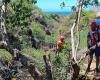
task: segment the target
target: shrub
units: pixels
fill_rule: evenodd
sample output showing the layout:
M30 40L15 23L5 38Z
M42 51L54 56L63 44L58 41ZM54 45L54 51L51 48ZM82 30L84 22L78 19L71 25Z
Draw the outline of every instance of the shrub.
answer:
M4 60L11 61L12 59L12 55L4 49L0 49L0 57L4 59Z
M41 24L34 22L32 24L32 29L33 35L36 35L38 39L40 39L44 40L45 38L45 32L43 30L43 26Z

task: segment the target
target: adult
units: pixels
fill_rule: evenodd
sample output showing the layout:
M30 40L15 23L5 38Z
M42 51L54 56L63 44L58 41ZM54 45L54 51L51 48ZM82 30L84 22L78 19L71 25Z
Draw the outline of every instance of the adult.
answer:
M63 46L64 42L64 36L62 34L56 44L56 52L58 55L61 50Z
M90 31L88 32L87 39L87 45L88 49L89 49L96 44L95 39L95 27L97 26L95 20L93 20L91 21L89 27L90 25ZM93 57L95 50L90 50L90 52L88 56L88 66L86 72L87 75L87 71L88 73L90 71L90 67L93 59Z

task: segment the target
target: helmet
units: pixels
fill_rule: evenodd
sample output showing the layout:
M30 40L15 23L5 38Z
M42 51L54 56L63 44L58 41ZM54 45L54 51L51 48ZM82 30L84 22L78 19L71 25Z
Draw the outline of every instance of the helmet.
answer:
M64 35L60 36L60 39L63 43L64 39L64 36L62 36Z
M100 12L97 12L96 15L97 18L100 17Z

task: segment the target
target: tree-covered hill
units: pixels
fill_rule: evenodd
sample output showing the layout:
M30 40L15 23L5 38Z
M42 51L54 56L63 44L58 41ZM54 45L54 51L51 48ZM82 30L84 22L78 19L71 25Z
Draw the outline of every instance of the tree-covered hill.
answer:
M5 17L6 22L5 29L6 27L7 34L5 35L7 39L7 43L8 45L4 47L1 44L0 48L6 48L6 50L2 49L0 49L0 54L2 59L1 64L1 65L6 66L7 70L10 70L10 72L2 74L0 76L6 80L11 79L21 78L16 75L19 74L20 74L21 70L23 73L23 69L27 71L26 67L24 62L26 62L27 58L21 57L17 63L17 65L15 59L12 53L14 52L12 51L16 49L20 50L23 54L24 55L29 58L29 60L31 59L42 74L44 80L47 78L46 75L45 71L45 67L43 59L43 55L45 55L45 53L43 47L43 45L50 44L50 43L55 45L60 35L61 34L62 34L66 31L64 28L64 27L67 29L71 29L67 26L66 21L67 23L67 17L59 15L53 14L52 15L46 14L44 13L31 2L31 0L30 1L26 0L14 0L16 1L11 0L10 3L7 4L7 6L6 19ZM50 54L51 58L52 65L54 66L53 69L53 74L54 72L53 77L55 79L67 78L65 77L66 73L66 67L68 67L67 64L65 64L67 60L64 59L67 59L65 53L66 55L67 49L69 52L70 47L68 41L65 42L68 43L69 48L63 50L61 56L57 57L56 58L55 52L49 52L49 50L48 46L45 46L44 47L47 47L48 51L47 54ZM0 33L1 37L0 35L1 39L0 40L4 40L3 39L2 33ZM45 43L39 47L40 42ZM28 72L26 77L30 74ZM23 65L20 67L19 63L20 64ZM22 64L20 63L20 59L22 63ZM57 73L60 71L61 71L61 73ZM3 5L1 2L1 6ZM5 71L5 69L2 70ZM3 13L2 15L4 16ZM8 75L7 77L5 76ZM61 77L56 77L59 76ZM13 50L11 50L12 48ZM29 80L28 78L27 80ZM32 80L31 78L30 80ZM66 45L65 46L66 48ZM11 51L11 54L10 52ZM10 68L11 67L13 68ZM64 75L61 75L62 74Z
M72 26L73 21L75 18L75 13L72 14L68 16L53 14L47 14L45 13L35 5L36 1L34 0L11 0L7 5L6 18L4 17L6 22L5 26L7 33L3 35L3 31L0 27L1 32L0 33L0 65L4 65L2 66L6 68L1 69L0 67L0 77L4 78L4 80L18 80L16 79L21 78L21 80L48 80L48 76L51 78L55 80L70 80L71 76L70 71L71 67L70 59L71 45L70 34L70 30ZM90 19L94 18L95 14L95 12L93 11L85 11L83 10L81 14L82 14L81 20L79 25L80 33L80 44L79 49L84 48L86 48L86 35L88 31L88 23ZM51 49L54 48L58 39L60 35L64 35L65 37L65 41L64 46L62 50L59 54L59 56L56 55L56 52L55 52ZM21 77L20 75L25 73L26 75L24 76L25 78ZM6 46L4 42L2 45L2 41L3 40L8 43L7 44ZM52 75L51 77L46 73L50 73L51 70ZM20 56L18 59L16 57L17 53L19 57ZM9 72L6 75L5 71L8 70L7 72ZM26 77L30 76L30 78L26 78ZM4 4L0 3L1 6ZM4 16L4 14L0 14L3 16ZM83 38L84 36L84 40L82 40ZM30 64L31 62L32 64L32 65ZM49 69L47 67L48 65ZM47 59L46 61L44 60ZM46 58L45 56L46 54ZM2 73L3 71L3 75ZM18 75L19 73L19 77Z

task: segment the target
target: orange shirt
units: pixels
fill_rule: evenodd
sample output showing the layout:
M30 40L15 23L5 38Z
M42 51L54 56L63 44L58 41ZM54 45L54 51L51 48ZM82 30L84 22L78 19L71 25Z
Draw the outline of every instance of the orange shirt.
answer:
M59 39L59 41L57 41L57 49L61 48L63 45L63 41L62 43Z

